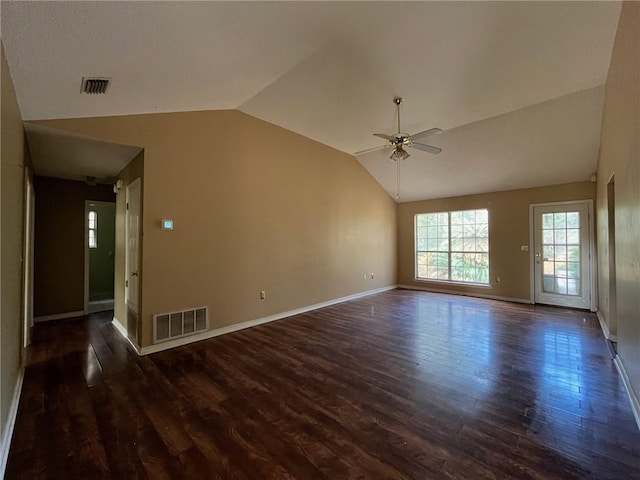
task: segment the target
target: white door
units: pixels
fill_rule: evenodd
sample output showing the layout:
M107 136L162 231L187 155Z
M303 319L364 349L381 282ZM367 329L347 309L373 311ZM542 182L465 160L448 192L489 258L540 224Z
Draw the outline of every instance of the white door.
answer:
M140 179L136 179L126 187L126 242L126 259L125 299L128 309L134 312L138 313L139 285L139 250L140 216Z
M533 207L534 242L534 291L535 303L539 303L578 308L590 309L591 305L590 223L589 202L575 202L577 203L540 206Z

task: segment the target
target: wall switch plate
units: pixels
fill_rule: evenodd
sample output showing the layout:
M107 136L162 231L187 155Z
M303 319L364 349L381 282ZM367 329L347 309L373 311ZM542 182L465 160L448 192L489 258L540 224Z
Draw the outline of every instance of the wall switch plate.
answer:
M260 299L263 300L266 298L266 291L261 291L260 294Z
M522 252L528 252L529 250L529 246L527 245L521 245L520 249L521 249Z
M173 230L173 220L169 219L163 219L161 225L163 230Z

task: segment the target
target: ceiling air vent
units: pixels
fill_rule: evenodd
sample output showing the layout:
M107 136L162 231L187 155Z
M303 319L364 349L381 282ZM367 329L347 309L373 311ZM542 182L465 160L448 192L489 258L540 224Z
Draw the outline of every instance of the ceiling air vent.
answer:
M110 84L110 78L84 77L82 80L82 84L81 93L84 93L92 95L96 95L105 94Z

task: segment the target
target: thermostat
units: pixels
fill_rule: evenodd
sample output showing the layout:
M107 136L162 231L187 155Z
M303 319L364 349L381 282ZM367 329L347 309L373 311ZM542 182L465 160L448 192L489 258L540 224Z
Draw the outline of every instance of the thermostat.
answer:
M167 219L163 219L162 222L162 229L165 230L173 230L173 220Z

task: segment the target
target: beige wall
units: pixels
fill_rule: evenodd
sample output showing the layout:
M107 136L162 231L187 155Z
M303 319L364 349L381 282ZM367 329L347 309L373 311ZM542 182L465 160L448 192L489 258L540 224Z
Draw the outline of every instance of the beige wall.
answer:
M8 413L18 379L21 366L21 300L23 233L24 173L25 157L28 153L25 146L24 133L19 109L3 46L0 43L1 57L1 120L0 124L1 136L0 198L1 208L0 235L0 349L0 424L3 440L6 433Z
M200 112L46 121L42 124L109 141L144 147L143 246L142 346L151 344L153 314L206 305L210 307L211 326L215 328L262 317L396 283L396 204L353 157L286 130L237 111ZM161 231L159 222L164 218L174 219L174 231ZM267 300L259 300L260 290L266 290Z
M606 86L600 155L598 166L597 204L600 310L608 325L611 333L617 336L619 356L628 374L636 395L640 398L640 2L625 2L622 8ZM608 231L607 182L615 172L615 247L616 295L617 322L610 316L609 301L609 250Z
M46 177L35 176L34 182L35 198L34 279L34 317L84 311L85 233L85 200L106 201L114 201L115 197L111 185L101 185L89 186L83 182Z
M126 210L126 186L136 179L140 177L142 197L144 194L144 151L142 151L119 173L118 179L122 180L122 188L118 191L116 203L116 229L114 295L114 315L117 320L130 331L130 338L138 344L141 333L141 325L128 325L128 321L125 300L125 260L126 232L125 228ZM142 284L142 272L140 272L139 277L140 287ZM143 231L140 231L141 246L143 242ZM144 211L141 218L144 219ZM138 305L142 304L139 300Z
M522 252L520 246L529 244L529 204L575 200L593 199L595 195L595 185L589 182L568 184L457 197L399 204L398 212L398 284L424 288L442 289L523 300L530 300L530 258L528 252ZM415 273L414 244L414 214L486 208L489 212L490 266L491 288L481 287L473 287L414 280ZM501 283L496 282L497 276L501 276Z

